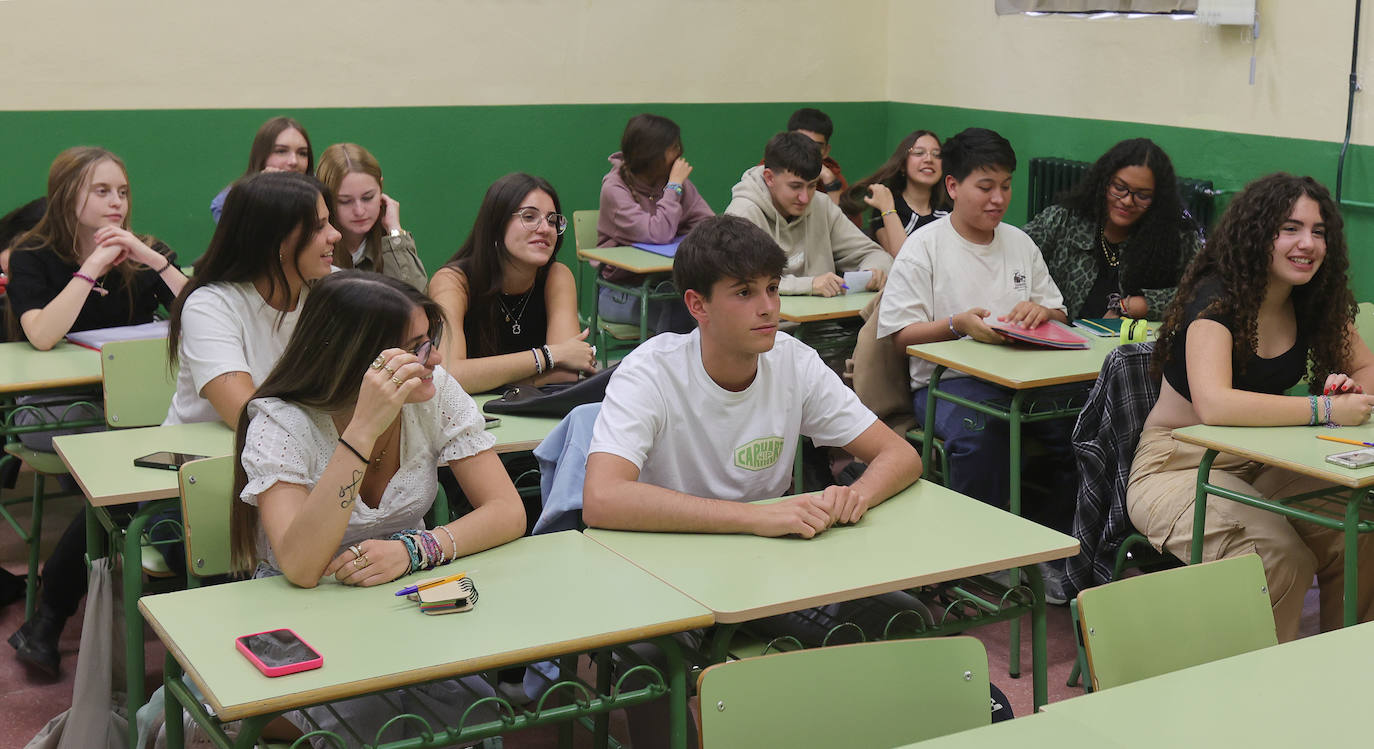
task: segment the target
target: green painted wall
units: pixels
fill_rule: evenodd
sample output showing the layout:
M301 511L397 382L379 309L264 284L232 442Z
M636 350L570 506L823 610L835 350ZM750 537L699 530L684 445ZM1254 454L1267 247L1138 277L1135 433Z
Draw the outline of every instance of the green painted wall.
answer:
M1341 143L1229 133L1136 123L1056 117L900 103L889 103L888 140L894 142L912 130L926 127L946 137L968 126L994 128L1013 143L1020 163L1013 181L1013 202L1005 220L1018 226L1025 222L1027 202L1027 166L1032 157L1048 155L1093 162L1114 143L1129 137L1149 137L1158 143L1169 153L1179 176L1211 180L1218 190L1236 191L1254 178L1279 170L1313 176L1334 190L1336 165ZM1351 279L1357 299L1374 300L1374 208L1347 205L1343 210L1352 258ZM1348 201L1374 202L1374 147L1352 145L1346 161L1343 198ZM1229 196L1219 196L1219 210Z
M740 173L760 158L765 140L782 127L797 103L661 104L291 110L309 129L317 149L348 139L375 152L386 171L388 190L402 203L404 224L415 233L423 259L432 273L465 238L487 184L506 172L524 170L546 176L560 191L565 212L596 207L600 181L627 118L647 110L673 118L682 126L693 179L716 211L722 210ZM0 211L42 194L52 156L69 145L99 143L126 158L135 195L134 228L159 235L189 260L201 255L213 229L207 209L211 196L242 172L253 133L261 122L281 110L144 110L136 111L0 112L0 143L24 145L7 149L0 186ZM971 124L994 128L1011 140L1022 162L1013 189L1020 191L1006 220L1019 225L1025 221L1025 164L1034 156L1058 156L1091 161L1120 138L1151 136L1171 154L1180 175L1213 180L1219 189L1235 190L1254 177L1280 169L1313 175L1331 186L1340 143L1235 134L1175 127L886 102L824 103L837 126L833 152L853 181L880 165L900 137L919 126L947 136ZM1353 258L1352 275L1358 298L1374 300L1374 209L1351 206L1345 212ZM1347 160L1345 198L1374 202L1374 148L1354 146ZM568 235L562 258L571 259L573 242Z

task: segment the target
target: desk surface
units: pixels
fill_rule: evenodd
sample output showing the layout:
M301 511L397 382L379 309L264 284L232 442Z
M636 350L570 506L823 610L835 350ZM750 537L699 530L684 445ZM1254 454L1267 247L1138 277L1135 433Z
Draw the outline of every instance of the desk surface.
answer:
M246 581L141 598L138 607L203 693L221 721L284 710L386 689L707 626L713 621L707 610L575 531L523 538L442 568L447 573L470 570L481 595L473 611L435 616L421 614L414 603L392 595L401 586L442 572L423 572L374 588L353 588L327 582L312 590L296 588L282 577ZM232 645L236 636L282 627L290 627L324 656L323 668L277 678L265 678Z
M857 525L835 527L810 540L725 534L650 533L589 529L586 534L709 608L720 623L738 623L771 615L1070 556L1079 552L1075 539L923 480L866 513Z
M801 295L795 296L790 295L781 297L781 305L780 318L785 321L803 323L837 319L856 318L877 292L858 292L834 297L825 297Z
M1374 625L1365 623L1050 704L1045 709L1049 714L1087 729L1125 736L1135 746L1219 746L1252 747L1365 745L1370 731L1362 719L1368 709L1368 653L1374 650Z
M87 385L99 385L103 379L99 352L63 341L48 351L39 351L26 342L0 343L0 394L24 394L29 392Z
M1103 735L1050 712L1039 712L1006 721L906 745L896 749L1005 749L1010 746L1019 749L1105 749L1124 746L1124 732Z
M1085 350L1057 350L1029 345L996 345L965 339L907 346L908 355L929 361L1011 389L1030 389L1054 385L1095 380L1108 353L1119 345L1119 339L1085 335L1091 346Z
M164 450L216 457L231 454L234 446L234 433L221 422L201 423L131 429L61 436L54 439L54 449L61 456L92 506L106 506L179 497L178 472L133 466L134 460L150 453Z
M1354 488L1374 486L1374 466L1358 469L1351 469L1327 463L1325 456L1362 448L1358 446L1316 439L1316 435L1321 434L1370 442L1374 442L1374 424L1368 423L1362 426L1334 428L1301 426L1279 427L1230 427L1199 425L1174 430L1173 434L1178 440L1316 477L1334 484Z
M672 272L673 259L668 257L637 248L636 247L609 247L585 249L578 249L577 254L580 259L596 261L638 274L646 274Z
M507 414L491 414L501 420L500 425L488 430L496 439L494 450L498 453L527 452L532 451L560 423L561 419L549 417L518 416ZM487 402L500 397L489 394L480 394L472 396L480 409Z

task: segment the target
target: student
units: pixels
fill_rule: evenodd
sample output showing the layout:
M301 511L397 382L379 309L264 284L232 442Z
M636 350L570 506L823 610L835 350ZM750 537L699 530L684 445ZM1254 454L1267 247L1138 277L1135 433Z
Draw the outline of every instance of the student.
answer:
M787 124L787 131L800 133L817 144L822 155L822 167L820 173L819 189L838 205L843 195L848 188L848 184L842 174L840 165L831 157L831 141L834 131L834 124L830 117L821 110L813 108L800 108L791 115Z
M343 237L335 248L334 263L337 267L376 271L398 279L423 292L427 286L428 276L418 255L413 236L401 228L399 202L383 192L382 169L373 155L358 144L344 143L329 146L321 154L316 175L333 197L330 221Z
M254 138L250 151L248 166L242 177L246 177L265 171L289 171L312 175L314 171L314 154L307 132L300 123L290 117L278 116L270 119L261 126ZM215 222L220 220L227 195L232 185L221 190L211 201L210 211Z
M442 314L434 302L400 280L364 271L341 271L319 282L305 302L300 321L283 354L238 418L235 494L242 500L232 504L231 539L236 566L260 577L283 574L295 585L311 589L330 576L343 585L374 586L511 541L524 533L525 519L522 503L495 452L477 405L441 367ZM370 738L395 715L383 697L367 697L286 715L302 731L314 730L302 713L343 736L342 725ZM447 465L476 509L448 524L425 530L424 517L437 493L435 465ZM417 702L456 723L472 700L455 681L444 681L388 696L414 708ZM475 677L467 682L490 695L490 690ZM415 725L404 722L402 731L414 736Z
M221 420L234 427L244 404L279 358L294 327L309 283L330 274L335 245L342 236L330 223L326 191L316 178L293 172L265 172L237 181L225 202L223 219L217 226L206 253L196 262L194 276L171 308L168 357L180 363L176 389L164 424L175 424Z
M1179 278L1202 244L1200 229L1182 206L1172 163L1166 153L1149 139L1139 138L1118 142L1094 163L1085 177L1054 205L1047 207L1025 226L1025 232L1036 242L1060 291L1070 318L1121 317L1159 320L1173 297Z
M49 172L45 211L36 225L14 241L10 264L12 280L8 292L9 302L27 340L38 350L50 350L69 332L152 322L156 308L171 303L187 281L175 264L175 255L164 243L130 232L132 204L127 171L121 158L102 148L82 146L65 150L56 157ZM68 618L74 614L86 592L84 512L76 514L42 568L41 598L34 615L8 638L21 662L53 678L60 674L59 638ZM40 444L27 443L32 447L51 450L51 434Z
M893 259L848 220L828 197L815 198L815 194L821 171L821 152L809 138L797 132L776 134L766 145L763 165L749 168L732 190L733 199L724 213L742 217L764 230L782 247L787 257L779 293L790 295L811 294L828 297L843 293L846 285L837 271L871 270L873 274L867 290L881 289Z
M724 216L703 221L683 242L674 258L674 280L699 327L688 334L659 334L625 357L609 385L589 444L583 498L583 520L590 526L625 530L731 533L811 538L836 524L857 523L864 513L920 477L920 458L907 442L876 419L810 348L778 330L778 285L787 258L767 234L741 218ZM858 482L770 504L750 504L752 500L785 496L792 479L792 460L802 434L822 445L840 446L870 465ZM662 717L657 704L633 712L630 725L635 746L651 745Z
M1167 310L1152 362L1153 375L1163 378L1160 395L1148 417L1135 454L1126 497L1130 519L1155 547L1187 560L1191 549L1197 471L1204 449L1173 440L1172 430L1191 425L1270 426L1327 423L1350 426L1367 423L1374 399L1374 356L1354 325L1356 305L1348 285L1349 258L1341 215L1326 188L1311 178L1278 173L1255 180L1232 200L1205 246L1180 281L1177 295ZM1204 562L1254 552L1263 560L1279 641L1293 640L1298 635L1305 594L1315 575L1321 590L1321 630L1335 629L1342 625L1343 534L1211 495L1208 502L1202 552ZM1322 489L1323 481L1223 453L1214 461L1209 481L1233 491L1277 499ZM1359 537L1358 620L1374 619L1374 544L1368 536ZM1312 392L1332 395L1284 396L1306 374Z
M907 237L918 228L948 214L949 199L943 187L940 142L934 132L918 129L903 139L889 159L873 174L844 191L840 203L842 210L851 215L861 215L866 206L874 210L868 225L868 233L876 239L891 256L896 257Z
M597 228L597 247L627 246L636 243L667 244L684 237L698 222L715 215L689 178L693 167L684 159L680 128L671 119L651 114L641 114L629 119L621 139L621 150L608 157L613 168L603 177ZM639 297L602 287L598 295L598 315L609 322L639 324ZM648 318L653 332L690 330L693 322L678 300L651 302ZM644 277L610 266L603 266L599 271L604 279L623 285L639 286Z
M1012 174L1017 160L1009 142L991 130L970 127L949 139L942 147L945 188L954 203L949 215L918 230L907 240L896 261L880 306L877 336L904 350L907 345L970 337L989 344L1002 344L1005 339L983 322L988 316L1030 328L1049 320L1067 321L1062 299L1034 243L1020 230L1001 221L1011 197ZM1007 423L941 399L936 405L935 436L943 440L949 466L949 487L994 506L1008 506L1009 437ZM1054 473L1067 484L1054 493L1056 503L1027 513L1050 526L1067 531L1072 522L1074 474L1068 439L1071 423L1065 420L1025 423L1023 431L1038 436L1052 454L1044 459L1061 468ZM950 370L941 380L940 389L974 401L1010 399L1009 390ZM926 415L927 387L934 364L911 357L909 367L914 409L919 424Z
M428 290L445 314L450 330L445 340L444 358L451 362L452 373L469 393L479 393L517 382L547 383L576 381L580 372L595 372L595 350L585 342L588 330L578 331L576 291L572 271L555 260L567 224L554 189L545 179L517 172L501 178L488 188L469 237L448 262L435 273Z

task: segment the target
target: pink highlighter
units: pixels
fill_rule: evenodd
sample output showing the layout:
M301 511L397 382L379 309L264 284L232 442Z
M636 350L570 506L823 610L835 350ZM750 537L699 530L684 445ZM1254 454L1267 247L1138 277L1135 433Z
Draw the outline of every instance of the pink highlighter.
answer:
M276 677L322 667L323 657L290 629L283 628L237 637L235 647L267 677Z

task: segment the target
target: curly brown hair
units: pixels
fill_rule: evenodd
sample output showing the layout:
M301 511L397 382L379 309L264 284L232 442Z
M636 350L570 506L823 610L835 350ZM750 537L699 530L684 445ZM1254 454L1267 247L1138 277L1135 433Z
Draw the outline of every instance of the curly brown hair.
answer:
M1298 328L1307 334L1309 345L1309 389L1319 393L1327 374L1343 371L1351 356L1348 328L1358 310L1348 283L1349 260L1341 216L1326 187L1312 178L1277 172L1249 183L1228 205L1217 226L1183 275L1175 298L1167 310L1152 361L1152 373L1157 379L1171 360L1175 338L1193 321L1183 315L1203 281L1214 278L1220 283L1221 294L1203 310L1233 322L1233 364L1239 373L1245 361L1256 353L1258 311L1267 286L1274 238L1301 196L1317 202L1325 225L1326 255L1320 267L1309 283L1292 288L1292 296Z

